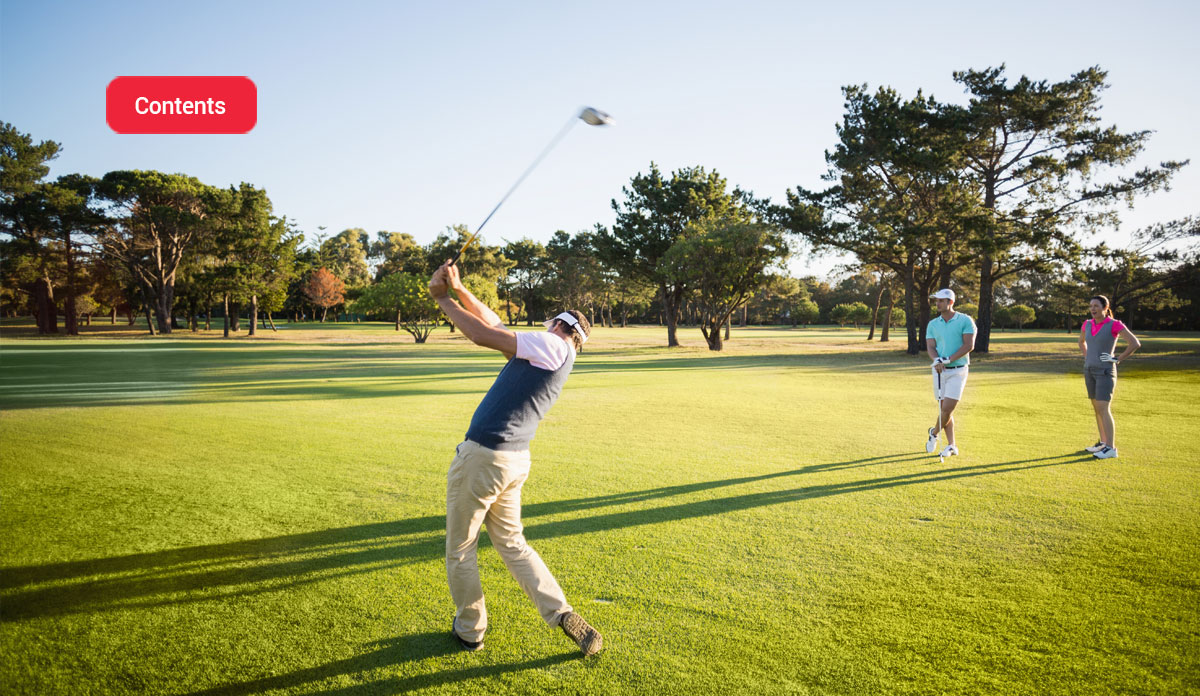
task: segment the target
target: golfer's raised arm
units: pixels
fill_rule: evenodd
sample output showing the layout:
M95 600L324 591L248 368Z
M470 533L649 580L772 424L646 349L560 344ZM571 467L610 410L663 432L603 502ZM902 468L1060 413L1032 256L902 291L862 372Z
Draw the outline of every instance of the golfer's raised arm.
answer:
M469 312L480 318L487 325L503 329L504 324L497 314L489 307L480 301L462 284L458 267L454 265L446 265L448 280L451 288L464 308Z
M440 307L467 338L477 345L497 350L504 354L506 358L511 358L516 352L517 347L516 334L502 327L490 326L481 318L468 311L449 295L450 286L448 274L444 265L436 271L430 281L429 291Z

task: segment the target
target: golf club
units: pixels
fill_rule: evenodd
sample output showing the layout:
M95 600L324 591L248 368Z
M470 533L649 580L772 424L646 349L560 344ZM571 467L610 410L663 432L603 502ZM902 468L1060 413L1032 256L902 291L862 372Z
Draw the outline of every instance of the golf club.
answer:
M585 107L577 115L573 115L549 144L517 180L450 261L450 265L456 264L462 254L476 238L486 224L509 197L524 180L562 139L566 135L577 120L581 120L590 125L596 126L613 124L614 120L606 113L590 107Z
M943 427L942 420L943 416L942 405L942 372L937 372L935 366L935 371L937 375L938 414L938 435L941 435ZM939 451L939 463L944 463L944 450Z

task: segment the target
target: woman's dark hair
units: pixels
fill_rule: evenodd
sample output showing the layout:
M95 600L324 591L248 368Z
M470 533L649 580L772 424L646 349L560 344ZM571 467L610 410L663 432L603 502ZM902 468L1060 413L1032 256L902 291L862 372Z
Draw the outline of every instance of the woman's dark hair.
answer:
M565 330L569 332L576 351L581 352L583 348L583 342L582 338L574 328L562 320L556 320L558 324L561 324ZM580 312L573 310L566 310L567 313L574 317L578 322L585 335L590 336L591 328L590 322Z
M1105 312L1105 316L1110 318L1113 316L1109 300L1106 296L1100 295L1096 295L1090 298L1089 302L1093 300L1100 302Z

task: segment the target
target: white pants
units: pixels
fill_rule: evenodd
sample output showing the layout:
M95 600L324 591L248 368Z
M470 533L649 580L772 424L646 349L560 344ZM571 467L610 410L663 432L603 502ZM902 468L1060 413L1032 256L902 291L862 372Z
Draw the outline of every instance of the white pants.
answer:
M485 522L493 545L510 572L550 626L558 625L562 615L572 610L557 582L537 553L526 542L520 517L521 488L530 471L530 452L496 451L469 440L459 444L448 474L446 538L446 560L447 578L456 609L454 628L460 637L471 642L481 641L487 627L487 613L477 565L477 546L480 529Z
M969 366L964 366L952 369L948 368L941 373L940 380L941 388L940 397L957 400L961 400L968 377ZM938 372L934 368L932 384L935 399L939 398L938 385Z

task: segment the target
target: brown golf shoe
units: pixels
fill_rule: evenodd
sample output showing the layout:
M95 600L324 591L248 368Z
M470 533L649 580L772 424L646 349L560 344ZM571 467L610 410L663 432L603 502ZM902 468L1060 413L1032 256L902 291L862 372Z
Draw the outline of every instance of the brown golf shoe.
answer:
M572 611L563 616L560 623L564 633L576 643L585 657L590 656L600 651L602 647L602 636L578 614Z
M455 626L456 618L452 623L452 627L451 632L453 637L464 650L473 652L481 650L484 648L484 644L482 640L476 642L468 641L460 635L458 633Z

